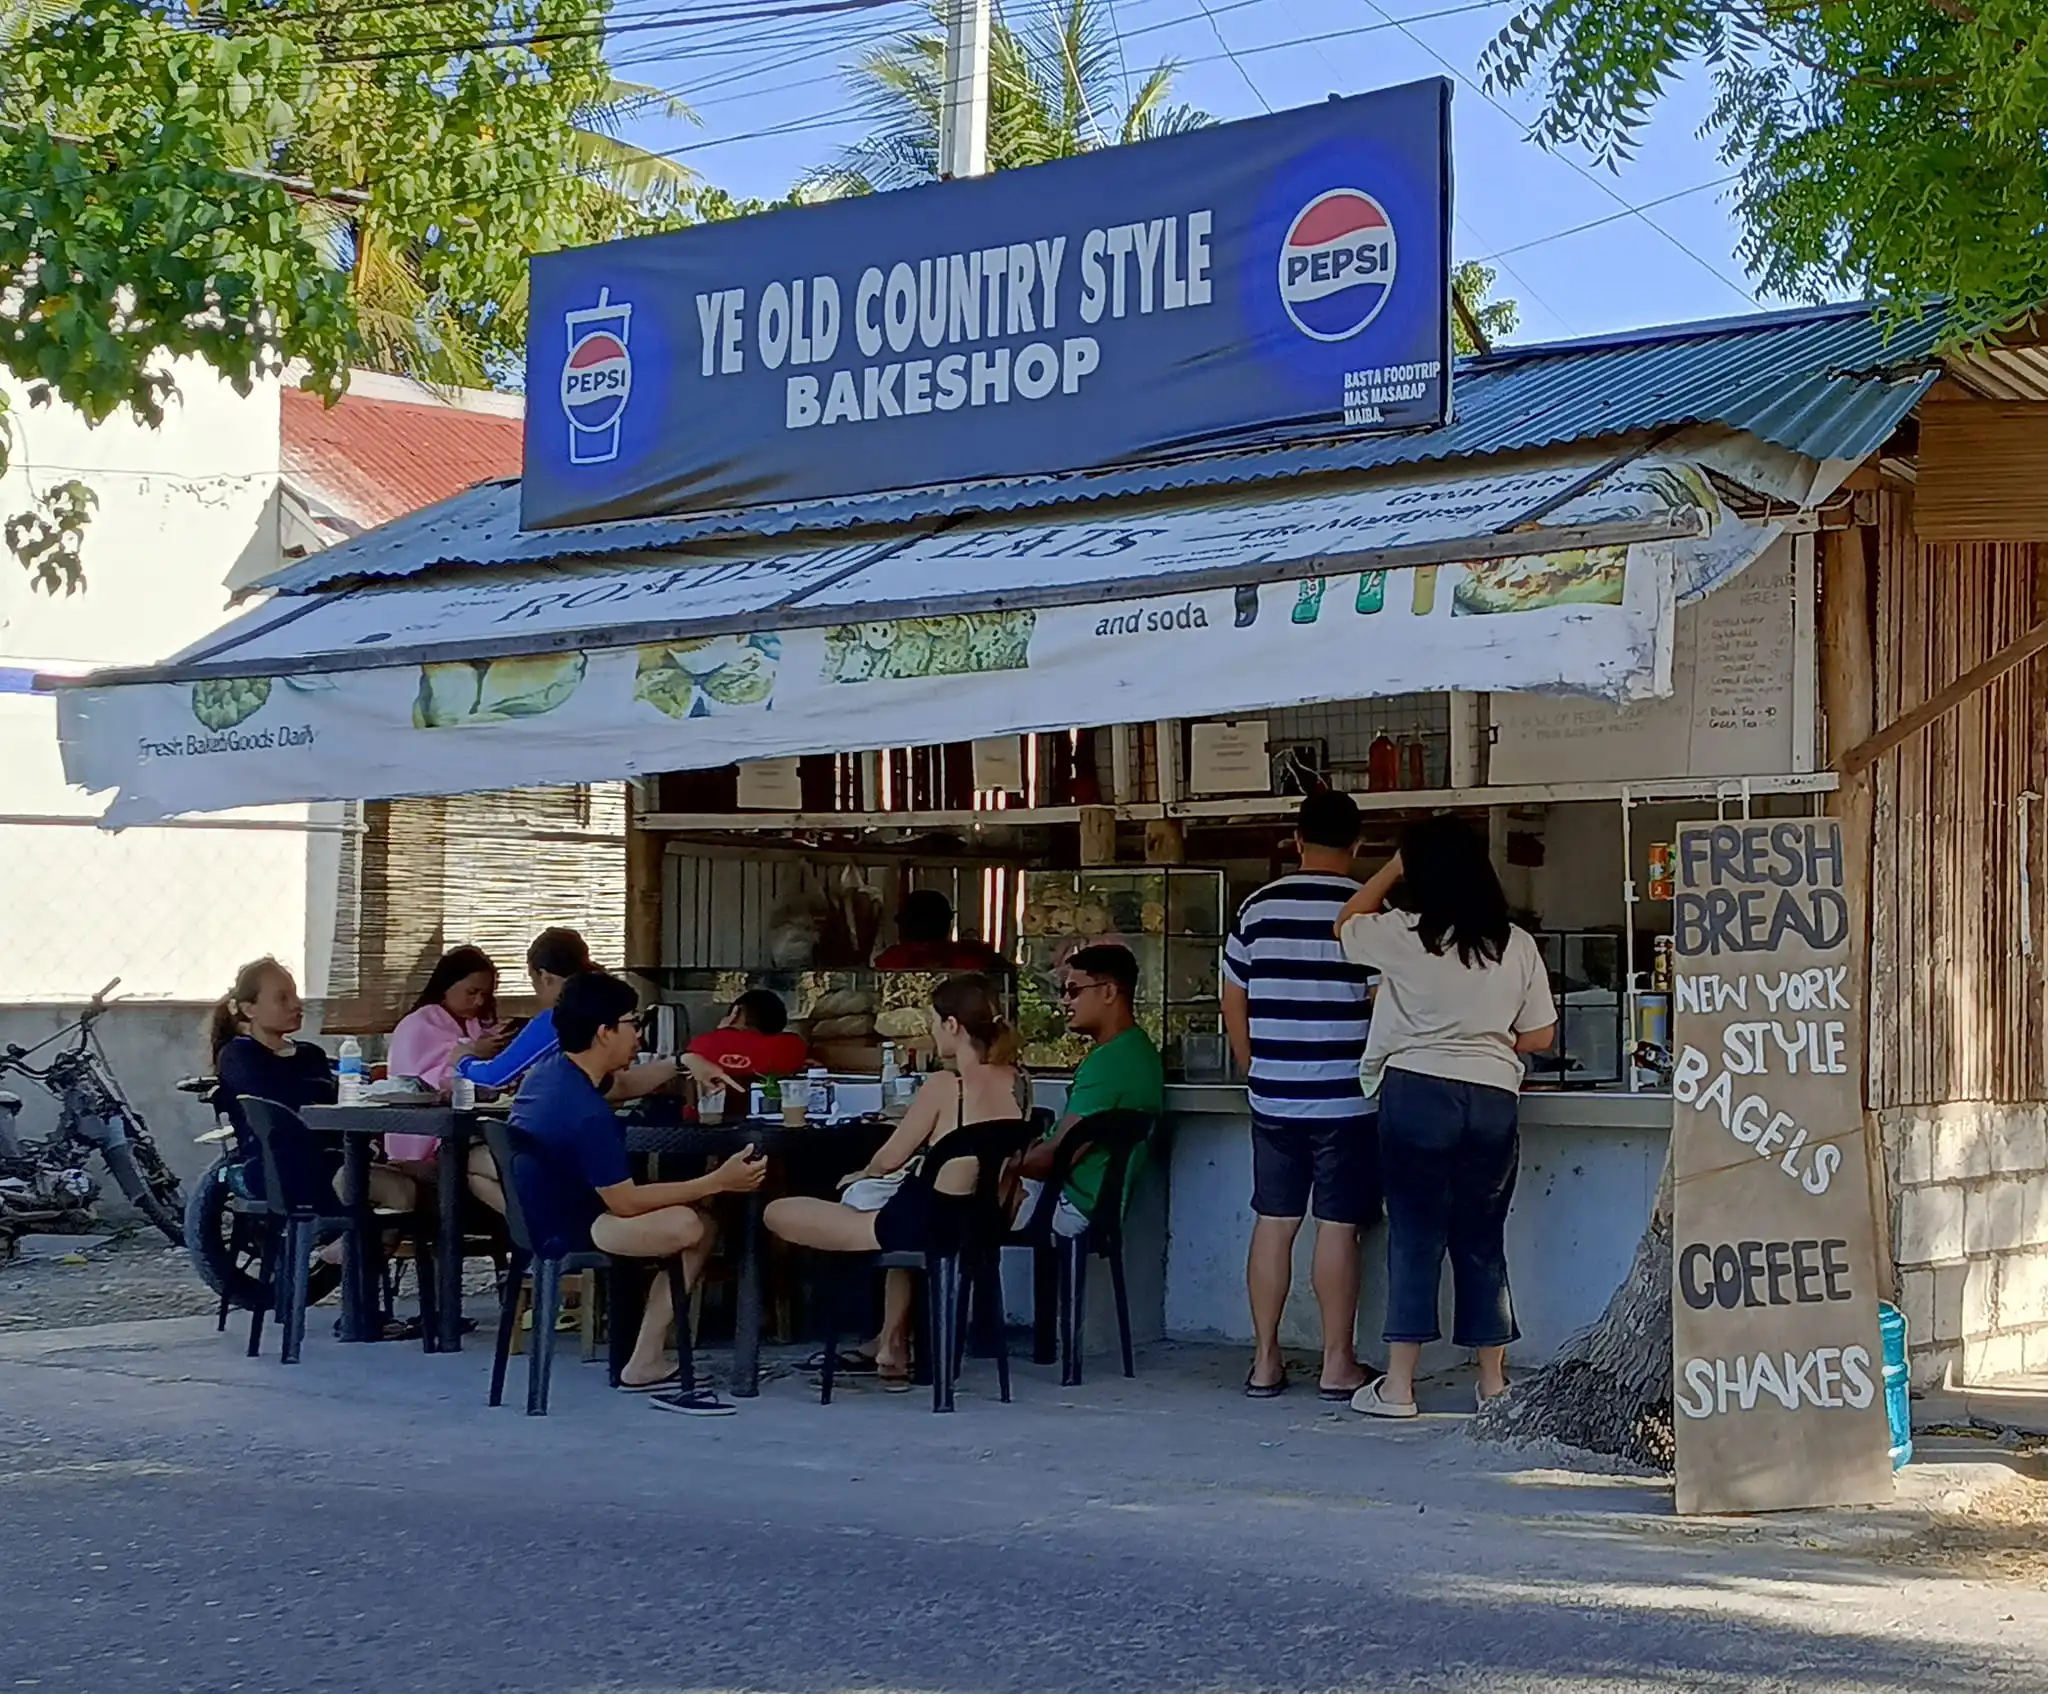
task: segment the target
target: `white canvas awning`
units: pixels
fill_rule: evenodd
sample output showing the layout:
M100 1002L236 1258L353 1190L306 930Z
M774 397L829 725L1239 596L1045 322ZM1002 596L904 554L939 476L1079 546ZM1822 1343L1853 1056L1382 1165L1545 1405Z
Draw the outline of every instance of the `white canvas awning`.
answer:
M1648 458L1619 465L1579 459L1258 499L931 526L879 539L804 547L792 542L631 563L429 575L399 585L272 600L162 665L64 684L59 716L67 776L90 789L116 791L106 822L116 825L256 803L448 793L622 777L754 759L1446 689L1567 691L1623 700L1669 692L1671 610L1753 559L1776 532L1740 523L1692 467Z

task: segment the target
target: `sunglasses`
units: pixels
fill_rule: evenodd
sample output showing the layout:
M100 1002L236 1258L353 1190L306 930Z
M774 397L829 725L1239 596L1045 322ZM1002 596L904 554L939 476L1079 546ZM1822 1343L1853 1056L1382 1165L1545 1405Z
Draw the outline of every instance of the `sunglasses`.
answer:
M1060 992L1062 999L1070 1002L1079 998L1081 994L1089 990L1110 986L1106 981L1100 980L1081 982L1069 979L1062 985Z

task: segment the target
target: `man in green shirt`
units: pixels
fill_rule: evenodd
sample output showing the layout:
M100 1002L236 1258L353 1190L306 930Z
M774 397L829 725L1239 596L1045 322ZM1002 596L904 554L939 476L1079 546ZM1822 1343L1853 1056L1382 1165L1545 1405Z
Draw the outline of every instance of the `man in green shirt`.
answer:
M1100 1112L1122 1109L1158 1115L1164 1111L1164 1080L1162 1060L1149 1035L1134 1021L1133 1002L1139 973L1137 961L1129 949L1112 943L1082 948L1069 959L1062 989L1068 1026L1094 1044L1077 1069L1067 1097L1065 1113L1055 1128L1024 1157L1021 1169L1027 1181L1027 1216L1041 1184L1052 1170L1058 1145L1077 1122ZM1083 1154L1071 1170L1053 1227L1064 1236L1083 1232L1097 1205L1111 1155L1098 1147ZM1124 1191L1126 1206L1146 1157L1143 1145L1132 1151Z

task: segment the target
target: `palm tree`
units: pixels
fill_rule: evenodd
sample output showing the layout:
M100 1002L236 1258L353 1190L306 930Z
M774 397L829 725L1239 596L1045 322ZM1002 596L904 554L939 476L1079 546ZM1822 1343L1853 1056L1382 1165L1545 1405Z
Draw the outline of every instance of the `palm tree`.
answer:
M414 378L438 389L493 387L507 374L504 358L491 350L522 340L526 306L524 272L504 296L481 307L492 316L491 335L482 335L478 303L454 300L429 285L418 256L375 224L334 203L308 202L302 214L322 231L347 273L360 343L358 362L366 368ZM582 240L590 244L694 221L703 184L691 167L623 140L620 130L629 118L654 109L669 117L695 117L682 103L658 89L616 79L575 113L565 155L574 174L555 191L574 202Z
M1088 0L1067 0L1060 10L1050 6L1020 30L996 15L990 41L989 164L992 170L1032 165L1105 147L1206 126L1214 120L1206 113L1167 102L1177 67L1168 61L1155 66L1127 97L1114 31ZM875 126L873 133L806 178L803 191L822 198L889 190L937 180L940 118L945 80L944 10L931 3L933 28L910 31L864 54L849 70L863 109Z

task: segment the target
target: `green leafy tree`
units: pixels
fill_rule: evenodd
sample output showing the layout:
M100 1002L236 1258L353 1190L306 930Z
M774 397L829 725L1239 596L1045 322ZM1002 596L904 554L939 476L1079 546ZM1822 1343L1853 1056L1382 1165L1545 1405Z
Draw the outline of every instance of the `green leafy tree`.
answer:
M341 7L328 0L207 0L171 11L124 0L0 0L0 366L27 385L31 402L71 404L96 423L122 410L156 426L172 393L169 358L196 356L241 390L303 359L311 388L338 395L351 363L367 362L439 383L478 382L523 352L527 254L671 226L691 217L692 176L621 141L619 121L657 95L612 78L601 49L606 0L433 0ZM35 507L7 521L4 536L43 587L73 589L90 493L70 483L38 492ZM16 432L0 412L0 470Z
M1209 125L1209 115L1168 101L1177 67L1162 61L1125 97L1118 46L1107 16L1088 0L1068 0L1031 14L1033 21L1017 29L997 15L991 32L988 151L991 170L1019 167ZM933 27L907 32L857 59L849 75L874 132L806 179L805 190L817 196L840 196L900 188L938 180L940 119L945 85L944 10L932 6Z
M1455 350L1464 355L1483 351L1464 321L1467 313L1488 346L1496 345L1512 334L1519 322L1519 306L1515 300L1492 298L1498 273L1477 261L1465 261L1453 266L1452 288L1455 299L1465 310L1454 314L1452 324Z
M1609 167L1630 158L1666 89L1690 67L1705 66L1718 94L1709 122L1738 178L1743 260L1762 284L1785 296L1868 290L1911 312L1935 295L1952 302L1948 332L1961 341L2010 326L2048 299L2048 17L2041 0L1611 0L1536 0L1488 48L1484 68L1494 89L1534 89L1545 103L1535 134L1548 145L1580 147Z

